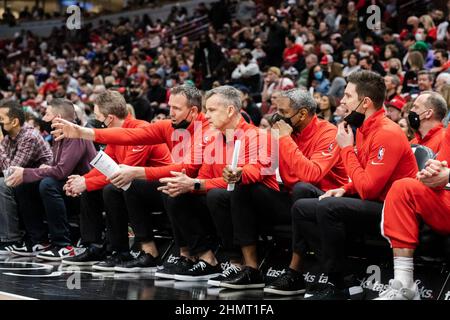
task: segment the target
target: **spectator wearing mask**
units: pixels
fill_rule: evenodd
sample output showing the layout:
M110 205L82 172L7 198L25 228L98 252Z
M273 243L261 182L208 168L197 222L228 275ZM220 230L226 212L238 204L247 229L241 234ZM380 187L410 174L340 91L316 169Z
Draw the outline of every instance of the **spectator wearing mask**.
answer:
M345 58L344 57L343 62L345 66L343 70L343 77L346 78L352 73L356 71L360 70L359 59L359 57L357 53L352 52L348 54L347 58Z
M415 132L415 138L410 142L413 144L418 144L423 145L431 149L435 153L439 152L444 139L445 131L442 121L447 113L447 104L440 94L432 91L423 91L415 100L412 107L409 112L408 117L409 123L411 127Z
M446 72L448 71L450 67L450 63L448 59L448 53L446 50L438 49L439 50L435 50L434 55L433 68L429 71L435 73Z
M313 87L315 92L316 91L322 94L327 94L330 87L330 82L327 77L327 72L324 71L321 65L315 65L311 70L309 76L308 82L308 86L309 88Z
M27 168L36 168L51 165L53 159L53 155L49 145L35 129L25 123L25 114L18 102L2 100L0 103L0 124L1 128L0 157L0 166L4 174L6 172L11 173L9 169L12 166ZM14 188L6 184L7 175L0 179L0 252L5 253L9 252L8 248L14 245L22 245L22 233L19 226L19 217Z
M91 170L90 162L95 156L96 152L92 142L79 139L69 139L62 141L55 141L52 146L53 156L53 161L50 165L42 166L38 168L25 168L17 166L12 167L14 171L5 182L15 188L19 211L29 238L23 246L13 245L11 251L14 255L31 256L35 255L39 259L59 262L62 258L75 255L71 242L68 220L69 214L78 208L75 202L65 196L63 188L68 176L72 174L83 174ZM75 121L75 112L71 100L54 98L50 103L43 118L44 121L51 122L57 117L71 122ZM46 226L44 223L44 219L48 221Z

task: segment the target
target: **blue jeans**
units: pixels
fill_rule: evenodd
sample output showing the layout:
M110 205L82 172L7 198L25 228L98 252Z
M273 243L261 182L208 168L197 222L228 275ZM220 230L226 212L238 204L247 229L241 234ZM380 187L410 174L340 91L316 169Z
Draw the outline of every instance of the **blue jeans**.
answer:
M15 188L16 197L18 205L18 210L23 220L24 225L32 244L43 243L48 242L48 233L52 244L63 247L71 244L69 229L68 216L68 208L73 205L75 199L69 199L63 190L65 180L57 180L47 177L40 181L21 185ZM46 217L48 228L43 222Z

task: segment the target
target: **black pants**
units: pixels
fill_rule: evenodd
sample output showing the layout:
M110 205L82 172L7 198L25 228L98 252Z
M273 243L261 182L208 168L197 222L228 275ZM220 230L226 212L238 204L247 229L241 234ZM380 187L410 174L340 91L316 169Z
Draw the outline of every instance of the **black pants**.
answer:
M279 224L290 224L292 220L291 215L291 209L292 205L297 199L306 198L316 198L323 194L323 191L311 184L300 182L294 186L292 193L285 191L276 191L262 184L240 185L234 192L234 198L237 203L237 209L233 210L233 224L235 235L235 242L241 246L252 245L256 244L260 232L265 233L270 233L274 225ZM301 253L304 248L304 242L302 236L294 234L293 243L293 250Z
M102 213L104 212L103 194L103 190L98 190L94 191L88 192L83 192L80 199L80 224L81 242L86 245L91 244L101 244L104 242L102 238L102 233L105 229L105 225Z
M107 220L107 237L110 243L112 251L124 252L129 250L128 231L128 222L129 220L135 234L135 243L138 244L145 242L153 241L154 237L153 230L152 212L157 211L162 211L164 207L161 194L157 189L161 184L157 181L134 180L128 190L124 191L111 185L106 186L103 190L103 196L105 207Z
M216 246L216 231L209 212L206 201L206 195L202 194L194 194L189 193L183 194L176 197L165 197L165 206L171 222L174 232L174 236L175 242L178 247L182 247L187 246L191 255L195 256L209 250L215 250Z
M383 204L378 202L361 200L353 198L343 197L329 197L319 201L318 199L301 199L295 202L292 208L293 226L294 234L301 234L315 251L319 253L322 271L329 274L340 274L343 272L342 267L345 255L345 244L348 233L368 234L366 233L380 234L379 229Z
M223 250L223 254L229 259L240 259L242 256L240 247L234 244L232 216L231 212L238 209L232 201L233 192L229 192L225 189L218 189L213 189L207 192L206 199L207 205L216 229Z
M58 246L67 246L71 242L70 238L68 218L69 212L71 208L78 207L76 203L79 199L70 198L66 196L63 188L65 181L47 177L40 181L20 185L15 188L15 193L18 203L19 213L23 220L24 225L32 244L48 242L48 234L50 234L50 239L52 243ZM48 227L43 223L46 217Z

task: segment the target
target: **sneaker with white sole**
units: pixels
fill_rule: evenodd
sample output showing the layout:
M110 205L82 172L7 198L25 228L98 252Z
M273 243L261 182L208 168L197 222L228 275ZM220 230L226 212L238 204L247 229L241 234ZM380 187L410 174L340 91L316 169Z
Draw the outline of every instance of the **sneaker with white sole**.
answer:
M234 275L241 271L241 267L230 263L228 267L219 276L212 278L208 280L207 284L211 286L220 287L220 282L223 281L227 280L229 277Z
M140 252L139 256L129 261L125 261L114 267L114 271L119 272L135 273L146 272L155 272L158 268L159 263L159 259L154 257L150 253Z
M303 275L302 273L289 268L271 283L264 287L264 293L274 294L278 295L289 296L301 294L306 291L306 287Z
M195 263L191 260L183 256L176 256L170 255L166 262L163 264L163 268L158 270L155 274L156 277L166 279L175 279L175 274L188 270L193 267Z
M23 243L21 244L13 245L7 248L15 255L29 257L35 256L40 253L46 251L50 248L50 244L47 243L43 244L39 244L31 245Z
M113 252L111 256L110 256L104 260L92 266L92 269L100 271L115 271L115 267L118 266L125 261L129 261L133 259L133 256L129 253L131 252Z
M87 266L91 266L99 262L104 260L106 257L106 253L103 247L89 246L81 253L71 257L63 258L62 264L68 265ZM76 249L75 252L76 254Z
M175 274L174 279L181 281L202 281L211 279L218 276L222 274L222 269L218 263L216 266L211 265L205 261L200 259L193 267L187 270Z
M13 246L17 246L21 247L23 245L22 242L0 242L0 255L7 255L11 254L11 249L12 251Z
M379 297L373 300L421 300L420 294L417 287L415 282L412 288L408 288L404 287L401 281L394 279L389 280L389 285L388 289L380 293Z
M59 261L63 260L63 258L71 257L75 255L74 249L73 247L69 245L70 246L63 246L65 247L58 246L54 246L48 250L43 252L38 253L35 257L42 260L53 261Z

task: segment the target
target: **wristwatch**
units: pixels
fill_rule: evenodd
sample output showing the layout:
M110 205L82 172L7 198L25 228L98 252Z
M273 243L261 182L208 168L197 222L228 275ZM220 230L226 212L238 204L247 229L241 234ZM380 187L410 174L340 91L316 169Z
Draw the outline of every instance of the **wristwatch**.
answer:
M201 187L201 183L199 179L194 179L194 189L195 191L199 191Z

